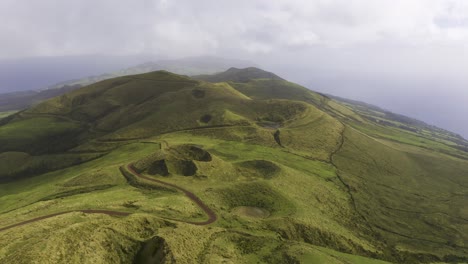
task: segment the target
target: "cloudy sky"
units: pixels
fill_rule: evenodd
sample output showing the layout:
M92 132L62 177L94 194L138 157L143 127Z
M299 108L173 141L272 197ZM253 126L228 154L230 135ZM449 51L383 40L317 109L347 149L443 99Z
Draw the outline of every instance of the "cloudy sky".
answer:
M150 54L170 58L205 55L247 59L313 89L375 103L391 110L411 115L464 134L468 137L468 128L464 121L468 115L468 27L468 1L460 0L240 0L233 1L179 0L2 0L0 4L0 59L42 56L61 56L99 54L115 55Z

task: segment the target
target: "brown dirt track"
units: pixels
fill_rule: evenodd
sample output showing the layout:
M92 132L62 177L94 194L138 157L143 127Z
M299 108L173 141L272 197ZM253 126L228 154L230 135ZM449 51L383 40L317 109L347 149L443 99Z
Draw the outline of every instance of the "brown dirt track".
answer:
M206 221L201 222L197 222L183 221L183 222L195 225L207 225L212 223L216 221L217 217L214 211L201 201L201 199L193 193L185 189L174 184L169 183L149 177L140 174L135 171L133 167L133 164L129 164L126 169L136 176L143 179L158 183L159 184L173 188L178 190L182 192L191 200L197 205L207 214L208 218Z

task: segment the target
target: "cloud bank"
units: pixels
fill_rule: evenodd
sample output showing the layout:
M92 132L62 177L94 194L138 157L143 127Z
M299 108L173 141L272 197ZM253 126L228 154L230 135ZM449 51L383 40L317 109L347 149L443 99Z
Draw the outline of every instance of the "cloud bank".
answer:
M447 113L468 115L468 107L449 108L451 104L468 102L468 75L468 0L316 0L312 1L286 0L239 0L235 1L193 0L67 0L2 0L0 4L0 59L24 57L94 54L118 55L147 54L170 58L203 55L211 55L251 60L296 81L341 95L380 104L395 111L412 108L404 113L412 115L419 104L423 110L432 106L420 101L421 95L430 94L441 99ZM468 133L468 128L445 123L443 116L436 121L431 119L431 112L427 114L416 116ZM407 105L391 108L405 101ZM402 102L392 102L399 97ZM384 98L383 94L393 94Z

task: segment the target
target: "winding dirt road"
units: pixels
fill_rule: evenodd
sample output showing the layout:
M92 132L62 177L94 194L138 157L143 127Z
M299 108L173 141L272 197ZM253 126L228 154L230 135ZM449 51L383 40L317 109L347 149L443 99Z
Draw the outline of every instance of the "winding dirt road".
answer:
M197 196L193 193L183 188L171 183L169 183L146 176L140 174L135 171L133 164L127 165L127 170L134 175L140 178L154 182L166 186L176 189L182 192L199 207L205 212L208 217L207 221L199 222L183 221L174 219L170 219L196 225L207 225L212 223L216 221L217 219L216 213L210 208Z
M197 196L193 193L183 188L171 183L169 183L149 177L140 174L136 172L132 164L128 164L126 167L126 170L135 176L139 178L154 182L177 190L181 192L196 204L200 208L204 211L208 218L207 220L201 222L187 221L169 218L163 218L165 219L182 222L195 225L207 225L212 223L217 220L217 216L215 212L210 208ZM65 214L75 212L79 212L89 214L104 214L112 216L127 216L132 214L128 212L114 211L110 210L90 209L84 209L82 210L73 210L55 213L39 217L25 221L1 228L0 227L0 232L13 228L20 226L29 224L46 219ZM120 169L123 175L125 169L121 166Z

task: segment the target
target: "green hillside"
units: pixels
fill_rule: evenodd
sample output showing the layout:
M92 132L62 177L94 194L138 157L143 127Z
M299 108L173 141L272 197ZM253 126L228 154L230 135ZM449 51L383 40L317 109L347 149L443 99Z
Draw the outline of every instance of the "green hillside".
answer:
M105 80L45 101L38 105L0 120L0 263L389 263L446 263L468 262L468 211L464 206L468 201L468 154L465 140L449 132L357 103L328 97L282 79L274 74L256 68L232 69L219 74L192 78L162 71Z

